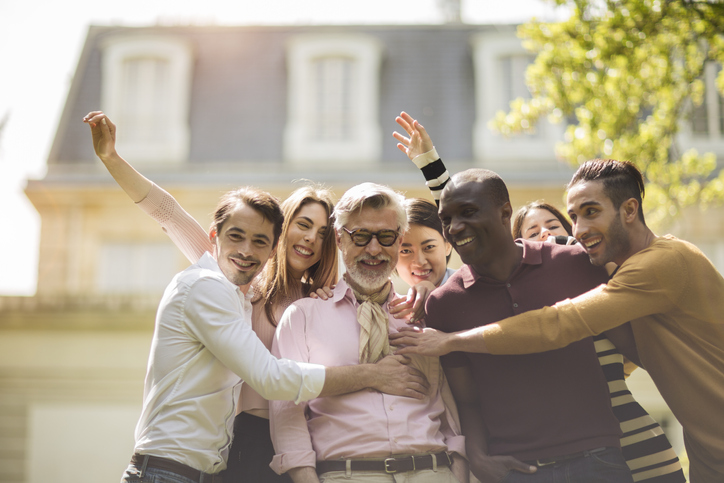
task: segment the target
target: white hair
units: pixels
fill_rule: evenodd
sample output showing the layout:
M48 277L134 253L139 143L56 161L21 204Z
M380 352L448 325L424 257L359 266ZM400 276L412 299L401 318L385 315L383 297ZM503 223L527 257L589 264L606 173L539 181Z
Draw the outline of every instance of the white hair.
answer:
M396 213L398 221L398 229L400 234L406 233L408 227L408 223L406 211L404 205L406 197L386 186L374 183L367 182L355 186L346 191L335 207L334 211L335 219L334 226L335 230L339 232L348 221L349 217L352 213L360 211L366 207L377 209L390 208Z

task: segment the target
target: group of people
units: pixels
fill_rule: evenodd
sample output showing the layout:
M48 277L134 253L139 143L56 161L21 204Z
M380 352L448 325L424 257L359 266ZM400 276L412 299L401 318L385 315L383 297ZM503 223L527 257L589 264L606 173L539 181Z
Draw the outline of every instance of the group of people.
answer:
M313 185L300 188L281 204L269 194L251 187L229 192L220 199L208 233L169 194L136 171L115 150L116 128L102 111L91 112L84 119L91 127L95 152L130 198L159 224L192 264L172 279L159 305L133 454L123 482L330 482L335 481L468 482L471 474L481 482L685 482L680 462L659 425L635 402L624 381L624 358L648 370L684 429L692 483L724 481L724 317L724 279L694 246L670 236L656 237L645 225L641 204L645 187L633 164L609 160L591 160L579 169L569 185L568 211L572 224L554 207L541 201L524 207L514 216L504 181L490 170L471 169L450 177L425 129L404 111L396 120L406 133L394 133L399 148L421 169L435 201L408 199L386 186L366 182L349 189L335 205L331 192ZM389 276L395 271L411 288L406 296L397 295ZM453 248L465 264L456 272L446 266Z

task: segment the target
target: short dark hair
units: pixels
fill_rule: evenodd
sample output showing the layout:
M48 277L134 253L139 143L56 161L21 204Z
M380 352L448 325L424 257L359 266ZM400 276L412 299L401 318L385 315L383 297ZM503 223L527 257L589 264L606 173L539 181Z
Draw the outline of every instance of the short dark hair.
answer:
M422 198L413 198L405 200L405 207L409 225L418 225L430 228L436 231L444 238L442 224L438 215L438 208L434 203ZM452 253L446 256L446 261L449 262Z
M490 170L484 169L469 169L462 172L455 174L447 186L454 186L455 182L480 182L484 187L484 191L489 200L496 206L501 206L510 201L509 195L506 184L498 174Z
M542 209L548 211L557 218L569 236L572 236L572 228L571 224L563 213L553 205L540 200L532 202L519 209L514 218L512 233L514 239L522 238L522 226L526 216L532 209Z
M574 174L568 185L568 191L576 184L588 181L602 181L605 195L610 199L617 210L624 201L633 198L639 202L638 215L641 221L645 225L642 203L645 193L643 176L637 167L632 162L598 158L584 162Z
M243 204L245 204L259 213L273 225L273 230L274 238L272 247L275 248L279 240L284 220L284 216L277 198L266 192L254 187L243 187L236 190L230 191L222 195L213 214L213 219L211 228L218 235L221 231L222 226L228 219L236 208Z

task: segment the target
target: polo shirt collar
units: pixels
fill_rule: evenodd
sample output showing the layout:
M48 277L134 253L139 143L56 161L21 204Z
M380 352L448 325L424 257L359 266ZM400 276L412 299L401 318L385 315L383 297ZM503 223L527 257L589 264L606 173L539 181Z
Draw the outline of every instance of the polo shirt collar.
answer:
M521 264L512 274L511 279L520 270L523 265L540 265L542 262L542 251L545 242L531 242L517 238L515 242L523 247L523 252ZM501 283L500 281L491 279L488 277L478 274L473 268L468 265L464 265L461 269L464 288L468 288L475 284L478 280L490 281L496 283Z

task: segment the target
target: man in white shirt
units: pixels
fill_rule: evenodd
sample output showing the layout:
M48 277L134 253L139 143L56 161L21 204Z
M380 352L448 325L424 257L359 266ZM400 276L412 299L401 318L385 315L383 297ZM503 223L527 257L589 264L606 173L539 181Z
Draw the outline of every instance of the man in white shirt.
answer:
M222 482L218 473L224 469L233 431L234 407L240 387L240 377L266 399L281 399L299 402L322 396L337 395L360 390L368 387L393 394L422 396L420 388L426 385L419 372L404 365L399 357L388 357L378 363L327 368L321 365L301 363L273 357L251 330L250 285L276 247L284 217L276 200L269 194L253 188L243 188L222 196L214 216L214 224L210 236L214 244L214 254L207 253L195 264L175 276L167 288L159 306L145 383L143 410L136 429L134 454L122 482L150 481L163 475L164 481L179 483L199 482L208 483Z

